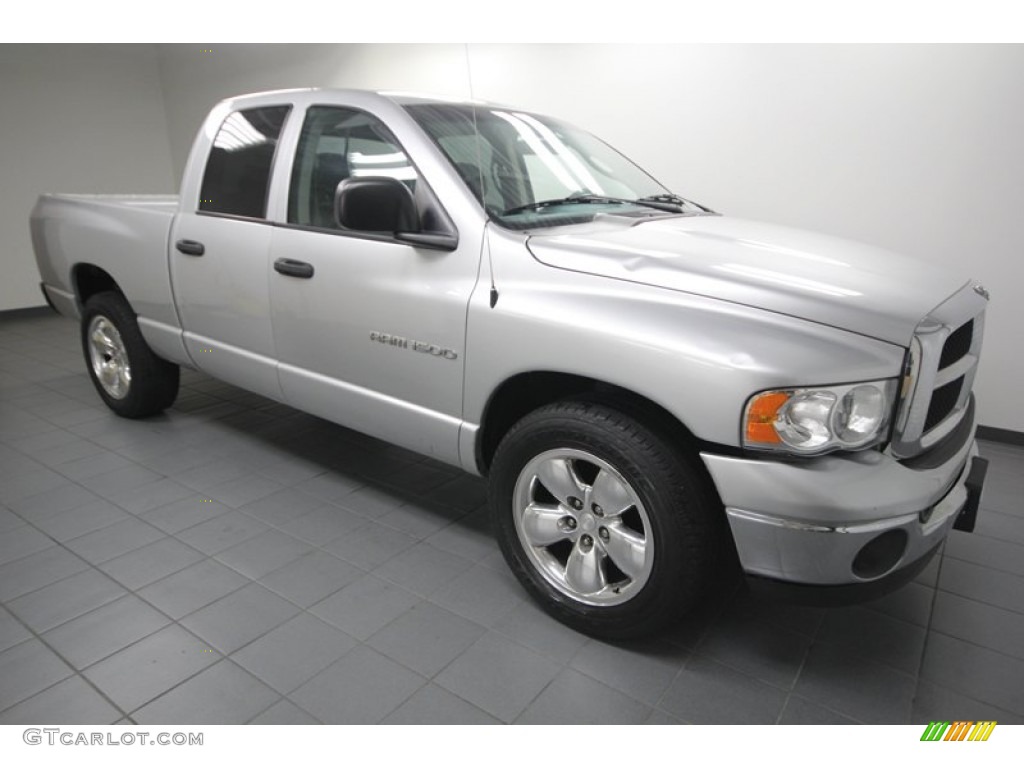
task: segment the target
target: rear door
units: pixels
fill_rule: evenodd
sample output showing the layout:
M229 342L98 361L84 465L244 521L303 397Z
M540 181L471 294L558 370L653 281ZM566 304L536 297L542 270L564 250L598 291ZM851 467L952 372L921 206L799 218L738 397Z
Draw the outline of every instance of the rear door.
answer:
M292 107L282 104L236 110L226 115L212 141L195 200L185 202L172 230L170 248L170 270L187 349L196 366L216 377L276 399L281 398L270 313L269 278L271 271L269 252L273 228L266 216L278 140Z

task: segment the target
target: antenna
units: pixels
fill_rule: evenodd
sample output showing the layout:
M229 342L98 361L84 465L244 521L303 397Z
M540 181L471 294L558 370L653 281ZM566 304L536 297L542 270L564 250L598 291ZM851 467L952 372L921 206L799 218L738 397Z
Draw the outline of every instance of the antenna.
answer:
M469 44L465 42L464 46L467 70L467 79L469 90L477 155L476 167L479 174L479 188L481 196L480 202L487 214L488 219L484 234L490 281L490 307L494 309L499 297L499 293L495 284L493 261L491 253L489 233L490 216L483 198L486 196L483 171L481 139L477 118L477 108L475 95L473 90L472 73Z

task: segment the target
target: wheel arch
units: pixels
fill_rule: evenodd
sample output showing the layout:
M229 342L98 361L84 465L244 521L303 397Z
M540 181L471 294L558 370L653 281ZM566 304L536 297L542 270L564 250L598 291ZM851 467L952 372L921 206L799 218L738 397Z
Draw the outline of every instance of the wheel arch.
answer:
M487 401L476 443L476 460L479 471L486 477L501 439L516 422L536 409L561 400L578 399L601 403L617 409L639 421L668 440L671 444L681 446L685 450L699 450L703 444L676 415L663 406L647 397L632 390L589 377L557 371L535 371L517 374L507 379L498 386Z
M128 302L124 292L114 278L105 269L90 263L78 263L73 266L71 272L71 283L75 293L80 310L91 297L99 293L110 291L116 292Z

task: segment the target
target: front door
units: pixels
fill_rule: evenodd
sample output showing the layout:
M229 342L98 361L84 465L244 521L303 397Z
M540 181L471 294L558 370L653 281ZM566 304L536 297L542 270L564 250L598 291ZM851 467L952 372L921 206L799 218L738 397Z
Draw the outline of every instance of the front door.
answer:
M381 121L366 112L333 106L313 106L307 111L297 146L288 195L287 222L275 227L270 249L275 268L270 284L274 342L280 362L279 375L285 399L309 411L358 430L446 461L458 461L458 433L461 417L467 303L478 276L480 238L463 237L455 251L432 250L396 241L389 233L342 230L334 219L334 196L338 183L352 176L391 176L409 186L417 203L421 222L446 220L444 212L402 148Z

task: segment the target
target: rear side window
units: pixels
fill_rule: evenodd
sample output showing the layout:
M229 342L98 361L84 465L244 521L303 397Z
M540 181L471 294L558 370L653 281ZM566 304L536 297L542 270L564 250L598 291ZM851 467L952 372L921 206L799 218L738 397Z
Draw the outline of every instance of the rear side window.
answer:
M291 106L271 106L233 112L224 121L215 137L205 170L200 195L199 211L255 218L265 218L271 169L276 145Z

